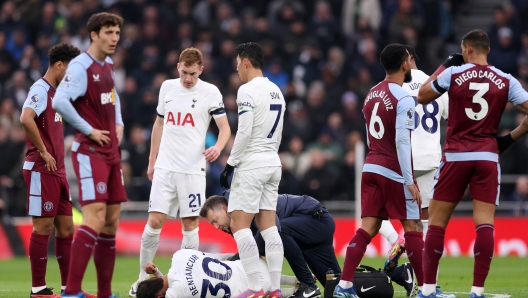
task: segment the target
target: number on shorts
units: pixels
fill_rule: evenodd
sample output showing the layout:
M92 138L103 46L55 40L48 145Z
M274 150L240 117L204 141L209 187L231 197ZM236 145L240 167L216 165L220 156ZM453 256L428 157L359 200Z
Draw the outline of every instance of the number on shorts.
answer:
M369 127L369 132L373 137L377 139L381 139L383 136L385 131L384 126L381 119L382 118L377 115L378 108L379 106L379 102L376 102L373 109L371 116ZM379 131L376 131L375 126L377 122L379 126Z
M489 83L478 83L470 82L469 89L472 90L477 90L476 94L472 97L472 102L481 105L481 110L477 113L471 108L466 108L465 111L467 116L471 119L477 121L481 120L487 115L489 108L487 101L483 97L489 90Z
M232 269L226 264L215 259L208 257L204 257L202 264L202 268L205 274L212 278L217 279L223 281L227 281L231 278L232 274ZM207 292L210 291L213 296L217 295L220 289L224 290L223 298L227 298L231 296L231 292L229 286L222 282L217 283L215 287L212 285L209 279L203 279L201 293L200 297L203 298L207 297ZM212 262L220 265L226 269L226 273L222 273L214 271L209 268L209 263Z
M190 193L189 198L193 199L189 202L189 207L192 208L201 207L201 197L199 193L197 194L191 194ZM197 199L198 205L194 204L194 203Z
M273 135L276 129L280 119L282 109L282 105L280 104L271 104L270 107L270 111L278 111L276 120L270 132L267 137L268 138L272 138Z

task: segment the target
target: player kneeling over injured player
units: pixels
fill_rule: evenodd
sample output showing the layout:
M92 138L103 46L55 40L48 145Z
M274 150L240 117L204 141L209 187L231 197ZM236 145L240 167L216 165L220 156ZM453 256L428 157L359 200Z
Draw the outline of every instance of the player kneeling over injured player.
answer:
M189 249L178 250L173 256L171 267L165 277L153 263L147 263L145 270L146 273L156 275L153 278L140 282L137 289L136 298L151 298L164 297L168 298L185 297L233 297L243 292L248 287L248 283L245 271L240 260L232 261L227 261L233 254L211 254ZM267 268L267 264L264 260L259 259L258 264L262 272L260 283L264 288L270 288L270 277ZM297 281L295 277L285 276L281 276L281 285L292 286L297 286ZM288 292L293 293L293 288L283 289L283 293Z

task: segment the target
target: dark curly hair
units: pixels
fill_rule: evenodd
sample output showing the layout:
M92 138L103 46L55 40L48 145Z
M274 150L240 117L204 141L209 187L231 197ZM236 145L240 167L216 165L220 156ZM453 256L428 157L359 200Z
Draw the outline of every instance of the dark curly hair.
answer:
M61 43L52 47L51 47L48 53L49 66L51 66L60 61L60 62L67 63L71 61L73 59L80 54L80 50L77 48L69 44L63 43Z
M159 292L163 288L164 284L163 278L150 278L139 283L137 288L136 295L137 298L156 298L156 297Z

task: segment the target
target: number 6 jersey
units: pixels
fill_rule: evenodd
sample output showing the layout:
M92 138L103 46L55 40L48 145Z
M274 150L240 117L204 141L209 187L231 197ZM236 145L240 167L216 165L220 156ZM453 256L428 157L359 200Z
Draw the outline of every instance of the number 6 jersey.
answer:
M440 141L440 118L448 119L448 98L446 93L436 100L426 105L417 104L415 108L415 129L412 134L411 138L413 162L414 170L423 171L428 171L438 168L442 157L442 151ZM412 82L403 84L403 89L416 99L419 90L422 84L430 77L423 72L419 70L412 69Z
M196 250L185 249L177 251L173 256L171 267L167 276L169 287L165 295L166 298L181 298L198 297L202 298L217 297L234 297L246 290L248 286L247 278L240 260L236 261L220 261L212 256ZM266 273L261 275L261 284L265 290L270 287L270 281L266 262L259 258L260 271Z

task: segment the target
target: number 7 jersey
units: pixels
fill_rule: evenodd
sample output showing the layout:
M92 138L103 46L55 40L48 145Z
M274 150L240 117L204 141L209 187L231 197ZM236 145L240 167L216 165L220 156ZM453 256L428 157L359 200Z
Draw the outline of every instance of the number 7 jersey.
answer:
M464 65L447 68L435 81L431 82L431 86L437 93L442 94L447 91L449 96L449 117L446 140L444 150L447 158L452 152L457 154L456 160L472 160L471 156L463 156L458 153L475 152L483 152L498 153L498 147L495 138L498 132L498 126L508 100L517 106L528 99L528 95L517 80L511 76L490 65L477 65L469 63Z

